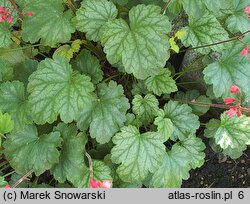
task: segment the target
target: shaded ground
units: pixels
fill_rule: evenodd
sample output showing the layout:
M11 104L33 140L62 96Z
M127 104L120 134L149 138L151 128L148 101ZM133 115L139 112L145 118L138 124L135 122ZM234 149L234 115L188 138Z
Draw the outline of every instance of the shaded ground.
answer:
M207 144L206 153L206 162L201 168L194 170L190 171L190 180L184 181L182 187L185 188L206 188L210 187L215 188L238 188L242 187L243 188L250 187L250 146L239 159L235 160L228 158L224 161L219 162L219 155L213 152L214 151Z

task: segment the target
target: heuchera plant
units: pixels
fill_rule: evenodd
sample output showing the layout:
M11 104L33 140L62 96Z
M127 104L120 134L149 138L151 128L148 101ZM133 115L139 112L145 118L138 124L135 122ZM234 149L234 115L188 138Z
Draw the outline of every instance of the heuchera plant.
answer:
M86 188L135 187L181 187L183 180L189 179L189 171L200 167L204 164L206 136L214 150L234 159L239 158L250 143L250 121L249 114L250 84L250 0L198 0L192 1L170 0L55 0L51 1L37 0L0 0L0 171L0 186L5 188L26 187L69 187ZM198 73L198 78L184 78L192 73ZM204 130L204 135L196 135L197 129ZM187 65L178 63L187 59L191 62ZM208 113L210 117L199 117Z

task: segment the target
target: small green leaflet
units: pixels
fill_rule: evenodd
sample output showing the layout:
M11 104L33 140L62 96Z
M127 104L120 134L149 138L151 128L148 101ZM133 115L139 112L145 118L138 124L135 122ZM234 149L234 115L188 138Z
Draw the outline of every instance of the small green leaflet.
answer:
M69 10L64 13L64 0L42 1L44 0L28 0L27 4L26 4L24 12L29 11L33 12L33 17L26 16L23 21L22 26L22 36L23 40L28 42L35 43L41 39L41 44L49 46L54 46L58 43L64 43L70 40L72 34L75 30L71 22L72 14Z
M59 162L59 157L60 153L57 149L61 144L62 140L59 132L53 132L49 134L45 135L38 136L37 130L34 125L27 126L20 131L14 132L7 136L6 140L3 144L4 148L4 153L11 165L16 171L17 173L21 174L25 174L30 171L33 170L38 177L41 174L52 167L52 165Z
M206 125L205 136L211 138L213 138L216 144L220 146L227 154L227 155L231 156L232 155L235 159L235 155L241 156L242 155L238 152L246 149L246 147L250 140L250 118L243 115L240 117L234 116L230 118L225 114L225 113L221 115L221 120L212 120Z
M104 24L108 21L116 18L118 14L118 11L116 7L113 3L106 0L86 0L81 2L81 8L77 10L76 14L76 18L74 19L77 30L82 31L80 32L85 32L86 34L87 39L96 41L100 40L100 30Z
M111 20L104 24L101 30L101 41L104 46L104 51L107 55L107 59L111 64L115 64L121 61L127 73L133 73L136 78L140 79L144 79L159 72L160 68L164 67L166 61L169 57L169 53L168 48L169 48L168 39L166 35L171 29L170 23L167 17L160 14L162 8L152 5L144 6L146 5L139 5L132 8L129 12L129 26L126 21L122 19Z
M159 96L163 94L169 94L177 91L177 88L175 80L173 80L171 76L171 72L167 69L160 69L159 73L157 75L153 76L150 77L146 79L145 84L148 90Z
M98 84L103 78L103 73L101 69L100 63L98 59L99 58L97 58L91 54L91 52L85 49L81 51L81 52L76 58L73 62L72 65L73 69L79 70L78 71L82 74L83 74L87 75L91 77L91 81L95 84Z
M31 124L32 120L30 106L29 102L28 102L23 83L19 81L13 81L11 82L6 82L1 84L0 89L0 109L2 112L6 112L10 114L14 122L15 127L13 128L17 129L21 129L27 124Z
M159 109L159 103L157 99L154 95L150 94L147 94L144 98L140 95L135 95L133 100L132 102L133 106L132 109L136 116L137 116L138 120L143 122L143 123L147 124L153 121L153 120L157 114Z
M149 172L153 173L158 167L161 163L165 151L165 147L162 140L161 135L155 132L148 132L141 134L137 128L131 125L122 127L120 132L115 135L112 140L116 144L111 151L111 158L114 163L120 164L117 170L118 175L123 181L128 182L137 182L142 181L148 176Z
M230 96L230 87L233 83L240 87L242 91L248 96L250 96L250 68L249 70L250 64L250 60L246 57L239 55L245 46L237 42L233 42L226 45L226 50L223 51L222 58L218 61L210 64L205 68L203 72L205 80L207 84L213 84L213 91L216 97L222 97L224 98ZM247 37L242 40L249 42L249 36L245 36Z
M3 114L0 110L0 138L1 136L2 135L8 133L12 131L14 127L14 123L10 115L7 113Z
M110 80L109 84L99 84L97 87L97 98L93 101L92 101L82 109L80 116L77 120L77 124L78 128L82 130L86 129L90 124L90 135L92 138L96 138L97 142L102 144L109 142L111 138L124 124L126 120L126 113L130 106L127 99L124 94L123 87L115 82Z
M220 24L218 20L217 20L215 16L209 13L205 13L203 16L198 19L197 19L190 17L189 20L189 25L182 30L186 32L186 34L182 39L183 44L187 47L189 46L193 46L194 47L209 44L214 43L228 39L228 34ZM202 54L208 54L210 50L216 51L220 51L221 47L222 46L211 46L208 48L203 48L196 50Z
M93 99L92 94L94 90L93 84L90 81L89 77L78 73L73 71L70 65L67 60L59 56L54 59L47 58L38 64L38 69L34 72L33 72L29 78L28 90L30 93L29 100L31 105L34 121L38 124L52 123L56 120L58 115L60 114L60 117L63 122L68 123L73 121L84 107L88 103Z
M169 118L171 121L174 127L172 136L170 138L175 141L175 140L179 139L180 140L184 140L187 136L187 134L191 133L195 133L197 129L198 129L200 124L197 116L192 113L192 109L187 105L186 104L182 104L182 105L175 101L170 100L166 105L165 103L164 110L165 114L164 118Z
M62 183L66 181L66 179L71 182L75 187L81 178L82 174L86 168L84 160L85 145L87 142L87 137L82 133L78 133L77 135L77 130L76 125L72 124L68 126L67 125L63 123L59 123L54 129L54 131L56 131L60 132L63 140L61 149L60 154L59 163L55 164L52 168L51 170L53 174L55 179Z

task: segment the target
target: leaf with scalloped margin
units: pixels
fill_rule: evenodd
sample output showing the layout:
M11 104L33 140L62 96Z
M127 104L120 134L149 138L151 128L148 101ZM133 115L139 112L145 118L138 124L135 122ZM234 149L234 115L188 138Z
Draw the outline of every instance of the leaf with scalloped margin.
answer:
M200 119L196 115L192 113L192 108L185 104L179 104L178 102L170 100L164 107L164 111L165 113L164 118L169 118L171 121L174 127L173 133L170 138L174 141L178 139L183 140L187 138L187 134L191 133L195 133L197 129L198 129L200 124L198 119Z
M150 94L148 94L144 97L143 97L140 95L135 95L132 101L133 106L132 109L134 114L135 114L139 121L141 121L146 124L147 124L153 121L153 120L157 114L159 109L159 103L157 99L154 95Z
M246 147L250 140L250 118L243 115L241 117L237 117L236 115L230 118L224 113L221 116L220 120L213 120L209 121L206 126L205 135L206 137L214 139L215 143L221 147L225 152L228 155L236 155L241 156L239 152L240 151L242 152Z
M140 79L144 79L152 75L157 74L160 68L164 67L166 61L169 57L169 52L168 50L169 46L168 39L166 35L171 29L171 25L167 17L160 14L161 12L161 8L154 5L138 5L129 10L129 26L126 21L122 19L111 20L104 24L101 30L101 41L104 46L104 51L107 55L107 59L111 64L115 64L121 61L127 73L133 73L136 78Z
M28 16L24 17L22 24L22 39L27 42L35 43L41 39L41 44L49 46L54 46L58 43L65 43L70 40L72 34L75 30L71 22L72 14L70 10L64 12L64 0L55 0L51 1L37 0L28 0L28 1L24 9L24 12L30 11L34 13L32 17Z
M250 29L250 22L248 18L247 19L247 15L244 11L244 9L245 7L250 5L250 0L233 0L229 2L230 6L230 12L231 14L226 21L226 24L229 30L233 33L237 33L239 31L243 33Z
M161 163L165 152L165 147L163 143L161 135L155 132L148 132L141 134L137 128L130 125L122 127L120 132L115 135L112 140L115 145L111 151L111 158L114 163L120 164L117 170L118 175L123 181L130 182L136 182L143 181L151 171L151 173L155 172L158 167Z
M175 144L170 151L166 152L164 156L163 161L161 165L154 174L152 178L152 182L154 187L161 188L177 188L181 187L182 181L183 180L187 180L189 177L189 171L191 168L189 164L189 156L184 148L179 146Z
M14 129L21 129L27 124L31 124L32 122L32 118L31 114L30 105L28 101L23 83L19 81L15 81L9 82L2 83L0 87L0 109L1 111L9 113L14 121Z
M159 96L163 94L169 94L178 90L176 84L175 80L171 77L171 72L167 69L161 69L158 74L154 76L150 76L150 77L146 79L145 84L148 90Z
M45 171L49 169L56 163L58 163L60 154L57 148L61 146L62 139L60 137L60 132L54 132L44 135L38 136L37 128L33 125L29 125L20 131L14 132L7 136L6 140L3 144L4 148L4 154L10 163L17 173L21 174L25 174L30 171L34 171L37 176L41 175Z
M60 152L60 155L59 162L52 167L51 171L53 174L55 179L62 183L66 181L66 179L72 183L73 185L77 185L77 184L81 178L82 174L82 173L86 168L84 161L85 144L87 143L87 138L82 132L78 133L77 128L74 124L69 125L69 126L63 123L59 123L54 129L54 131L58 131L61 135L63 140L62 145Z
M113 3L106 0L86 0L81 2L81 7L77 10L76 14L76 18L74 20L77 30L82 31L80 32L85 32L86 34L87 39L91 40L96 41L100 40L100 30L103 26L108 21L116 18L118 14L118 11L116 7Z
M250 68L249 70L250 64L250 60L246 57L239 55L245 46L237 42L233 42L225 45L226 50L223 51L222 56L220 60L210 64L203 70L204 78L207 84L213 84L213 91L216 97L222 97L224 98L230 96L230 85L235 84L242 89L240 90L250 97ZM249 42L250 34L242 40Z
M93 84L90 81L89 77L78 73L73 71L70 65L67 60L59 56L54 59L47 58L39 63L37 70L30 75L29 79L28 90L30 93L29 100L31 105L32 113L34 120L37 124L53 123L57 118L59 114L61 119L64 123L69 123L76 119L78 115L81 111L93 98L92 93L94 90Z
M82 112L77 120L77 124L78 128L82 130L86 129L90 125L89 131L91 137L96 139L98 143L102 143L101 144L109 142L111 138L124 124L126 120L126 113L130 106L127 99L124 94L123 87L115 82L110 80L109 84L99 84L97 87L97 98L93 101L92 101L82 109Z
M91 77L91 81L95 84L98 84L103 78L103 72L101 69L100 63L97 57L93 56L90 51L89 51L85 49L81 51L81 52L72 63L72 67L77 70L82 74L83 74L87 75Z
M224 29L214 15L213 15L209 13L204 13L204 15L198 19L193 18L189 16L189 24L186 28L181 29L187 34L181 39L183 44L187 47L190 46L194 47L209 44L215 43L220 41L227 40L229 36L225 29ZM198 53L199 52L202 54L208 54L211 50L215 51L219 51L221 50L221 46L211 46L207 48L196 49Z

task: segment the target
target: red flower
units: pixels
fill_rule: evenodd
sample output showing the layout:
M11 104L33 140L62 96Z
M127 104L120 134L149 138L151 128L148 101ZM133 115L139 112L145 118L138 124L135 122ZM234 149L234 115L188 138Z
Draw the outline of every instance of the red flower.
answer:
M0 6L0 12L3 12L5 10L5 6Z
M11 188L11 186L10 185L6 185L5 188Z
M101 186L101 182L100 182L96 180L90 180L90 187L93 188L99 188Z
M241 111L241 110L239 107L236 113L239 118L242 114Z
M229 118L233 116L236 112L237 111L237 107L235 106L230 106L230 108L227 112L226 110L226 114L227 114Z
M244 48L240 53L241 55L246 56L247 56L249 52L248 48Z
M246 6L248 7L245 7L244 12L248 14L250 14L250 6Z
M33 16L33 12L25 12L24 15L31 16Z
M230 104L235 102L237 100L233 98L225 98L224 101L225 104Z
M232 94L239 93L240 91L239 87L233 84L232 86L231 84L230 91Z
M90 180L90 187L93 188L110 188L112 184L112 181L105 180L102 182L100 182L96 180Z

